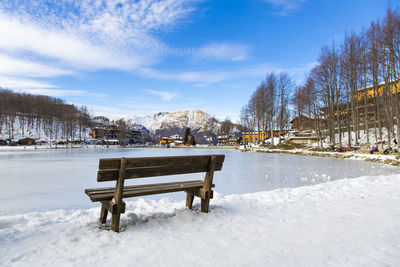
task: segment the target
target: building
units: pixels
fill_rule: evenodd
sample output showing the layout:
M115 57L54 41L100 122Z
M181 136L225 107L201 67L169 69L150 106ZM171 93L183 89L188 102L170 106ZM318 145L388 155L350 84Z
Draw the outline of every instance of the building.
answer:
M292 131L300 131L316 129L319 125L320 128L325 128L326 126L326 120L320 119L314 119L306 117L307 116L300 116L296 117L291 121L290 122Z
M21 145L35 145L36 143L36 141L34 139L30 138L27 137L27 138L22 139L18 140L18 144Z
M243 138L231 135L222 135L217 137L219 146L220 145L230 145L232 146L240 144L242 139Z
M100 143L108 145L118 145L139 144L143 144L142 135L141 131L123 129L115 125L106 125L104 126L98 126L92 129L92 130L89 134L91 137L91 143ZM98 140L96 141L93 140Z
M127 141L128 144L143 144L142 133L140 131L134 130L130 130L128 134Z
M95 123L97 125L109 125L109 119L103 116L97 116L92 118L93 123Z
M256 131L252 131L254 132L243 132L242 135L242 143L258 143L262 142L262 140L270 139L271 137L271 131L265 131L267 132L259 131L261 132ZM277 130L274 130L273 133L274 137L279 137L280 134L282 136L285 135L287 131L285 130L281 131Z
M355 100L350 103L345 102L333 107L333 112L329 113L329 107L323 107L321 110L326 121L330 120L330 117L333 113L333 118L331 121L335 122L336 125L339 120L342 129L343 128L344 131L347 125L353 126L352 109L352 103L355 102L355 106L357 113L357 123L364 126L367 122L370 126L376 123L378 118L374 118L376 113L380 118L385 118L387 110L384 109L388 104L388 99L392 98L391 94L396 95L394 99L394 103L400 104L400 80L396 82L392 82L388 84L382 83L375 87L371 86L357 90L355 96ZM381 101L377 101L377 96L382 97ZM377 102L380 102L380 108L378 111L378 106ZM395 119L393 116L393 123L396 124Z
M93 139L103 139L106 133L106 128L104 127L97 127L93 128L89 134Z
M176 134L169 137L161 137L159 143L162 145L166 145L170 144L181 145L183 144L183 137L177 134Z
M292 131L288 132L286 136L285 135L285 140L288 142L296 144L309 144L314 143L320 141L320 139L317 134L313 131L311 130L308 130L300 132Z
M378 95L383 95L384 93L391 92L392 94L396 94L400 93L400 80L396 81L398 82L391 82L387 84L385 83L380 83L377 87L373 86L371 86L357 90L356 95L357 101L361 101L365 99L366 96L368 100L369 99L374 98Z

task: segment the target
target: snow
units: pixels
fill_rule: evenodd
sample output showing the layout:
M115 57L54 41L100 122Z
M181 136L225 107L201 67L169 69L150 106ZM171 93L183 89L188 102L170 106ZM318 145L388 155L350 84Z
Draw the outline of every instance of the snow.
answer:
M36 119L33 124L34 125L29 125L27 119L21 120L25 117L17 116L14 123L14 130L11 136L13 136L12 140L15 141L28 137L34 139L48 142L53 141L67 141L63 135L61 127L58 127L58 132L56 136L55 131L56 126L53 124L53 134L50 134L49 129L45 132L44 124L42 121L40 125L36 125ZM5 140L10 138L10 132L7 126L7 122L0 125L0 139ZM82 139L88 138L90 130L89 128L83 128L82 131ZM74 140L80 140L79 127L75 127L74 136ZM25 129L22 132L22 126Z
M251 150L250 151L260 152L275 153L279 153L303 155L316 156L338 158L357 160L371 161L383 163L390 164L398 166L400 165L400 158L398 154L383 154L373 153L375 154L358 153L357 151L343 152L321 151L313 151L306 148L300 148L288 150L284 149L274 149L258 147L246 147L242 146L238 149L245 151Z
M370 146L378 146L378 144L386 141L386 145L380 144L379 147L383 148L384 147L390 147L387 145L388 137L388 133L387 128L382 127L381 130L382 136L382 140L379 139L379 133L378 128L370 128L368 132L369 142L370 142ZM358 143L365 146L367 143L367 135L365 130L360 130L360 138L358 139ZM348 132L346 131L341 134L341 139L343 146L347 146L348 144ZM353 130L350 133L351 144L353 145L355 144L355 140L356 134ZM393 140L396 138L391 134L390 146L394 146ZM339 141L339 137L338 134L335 134L335 139L336 145ZM395 124L394 128L394 132L395 134L397 130L397 126ZM326 143L328 143L329 138L327 136L326 140ZM375 136L375 131L377 131L377 136Z
M187 111L169 112L161 112L153 115L149 115L142 117L134 117L133 119L127 118L127 120L134 124L134 123L142 125L152 132L154 134L158 129L179 128L184 128L189 127L193 130L196 129L200 129L201 131L205 131L207 126L207 121L210 117L210 115L200 110L185 110Z
M262 153L244 153L231 150L186 149L143 149L95 148L91 149L0 150L0 196L0 266L105 266L109 265L128 266L296 266L400 266L400 193L400 175L396 167L365 161ZM195 197L194 210L185 209L185 193L179 193L126 199L126 213L121 216L121 233L110 232L110 221L105 226L98 223L100 204L91 202L83 192L84 188L107 186L96 182L95 177L99 158L112 157L155 156L205 154L220 154L226 154L223 171L214 173L215 193L210 206L210 214L201 213L199 199ZM365 154L369 158L384 156Z
M122 233L115 233L97 223L100 207L85 209L68 209L0 216L0 258L3 266L130 266L134 265L145 266L356 266L400 266L400 213L398 208L400 204L400 175L383 176L366 176L355 179L344 179L312 186L244 194L225 195L217 194L211 203L211 212L207 214L199 213L199 203L196 199L194 212L183 207L185 202L166 198L158 200L138 198L127 201L127 212L122 217Z

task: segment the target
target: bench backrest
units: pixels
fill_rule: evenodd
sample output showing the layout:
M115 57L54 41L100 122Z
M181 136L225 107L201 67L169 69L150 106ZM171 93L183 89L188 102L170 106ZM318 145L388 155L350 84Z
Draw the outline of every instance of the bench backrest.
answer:
M198 155L194 156L184 156L160 157L127 158L124 179L140 178L158 176L203 172L208 172L210 167L211 156L215 156L216 158L215 169L212 171L221 171L225 156L225 155ZM99 160L99 169L97 179L98 182L118 180L120 169L122 162L122 158L108 158Z

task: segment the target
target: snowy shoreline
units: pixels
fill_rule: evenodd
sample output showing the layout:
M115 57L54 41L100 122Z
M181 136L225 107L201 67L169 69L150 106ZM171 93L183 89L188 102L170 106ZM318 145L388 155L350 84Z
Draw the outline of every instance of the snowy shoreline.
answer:
M258 147L247 147L245 150L244 146L228 146L205 146L183 147L170 147L170 148L163 146L128 146L124 147L118 146L101 146L91 145L79 146L77 145L72 147L60 146L56 147L44 146L0 146L0 152L27 151L55 150L60 149L121 149L144 148L154 148L177 149L234 149L243 152L252 152L269 153L286 154L308 156L326 157L335 158L348 159L361 160L381 163L396 166L400 166L400 156L396 155L371 154L350 152L340 152L314 151L306 149L294 149L290 150L286 149L274 149Z
M72 147L62 146L55 147L45 146L0 146L0 152L30 151L52 150L63 149L121 149L144 148L154 148L177 149L231 149L238 150L242 152L249 152L270 153L285 154L305 156L311 156L358 160L374 162L396 166L400 166L400 156L398 155L370 154L353 152L340 152L314 151L307 149L277 149L263 148L258 146L254 147L234 146L236 147L228 146L204 146L182 147L170 147L170 148L163 146L128 146L124 147L118 146L111 146L89 145L81 146L77 145Z
M29 146L0 146L0 152L9 151L25 151L46 150L69 149L120 149L143 148L153 148L176 149L238 149L240 146L209 146L207 145L203 146L199 145L193 146L183 146L171 147L156 145L151 146L145 145L130 145L126 146L112 145L107 146L105 145L75 145L71 146L61 145L55 146L41 145L43 146L37 145L31 145Z
M398 155L393 155L371 154L351 152L337 152L317 151L313 151L306 149L294 149L290 150L284 149L275 149L256 147L250 147L245 149L242 145L239 150L243 152L250 152L269 153L286 154L306 156L328 157L333 158L348 159L368 161L386 164L396 166L400 166L400 159Z
M184 208L184 202L165 198L158 200L139 198L127 200L127 211L122 218L123 231L119 234L106 230L97 222L100 208L34 212L16 215L0 216L0 258L5 266L64 266L81 265L88 266L116 264L127 267L133 263L142 266L204 266L212 264L218 266L385 266L398 266L400 262L400 214L398 208L400 204L400 175L385 176L367 176L354 179L344 179L317 185L245 194L224 196L217 193L211 203L211 211L208 215L200 213L198 199L195 203L195 212ZM115 253L101 253L111 249Z

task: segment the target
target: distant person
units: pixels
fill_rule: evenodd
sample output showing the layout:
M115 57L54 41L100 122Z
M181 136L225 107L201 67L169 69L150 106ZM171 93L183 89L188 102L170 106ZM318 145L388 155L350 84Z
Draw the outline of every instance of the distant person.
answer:
M384 154L394 153L393 152L393 151L391 147L388 148L384 150Z
M379 151L377 147L372 147L370 151L370 154L374 154L372 153L377 152Z

